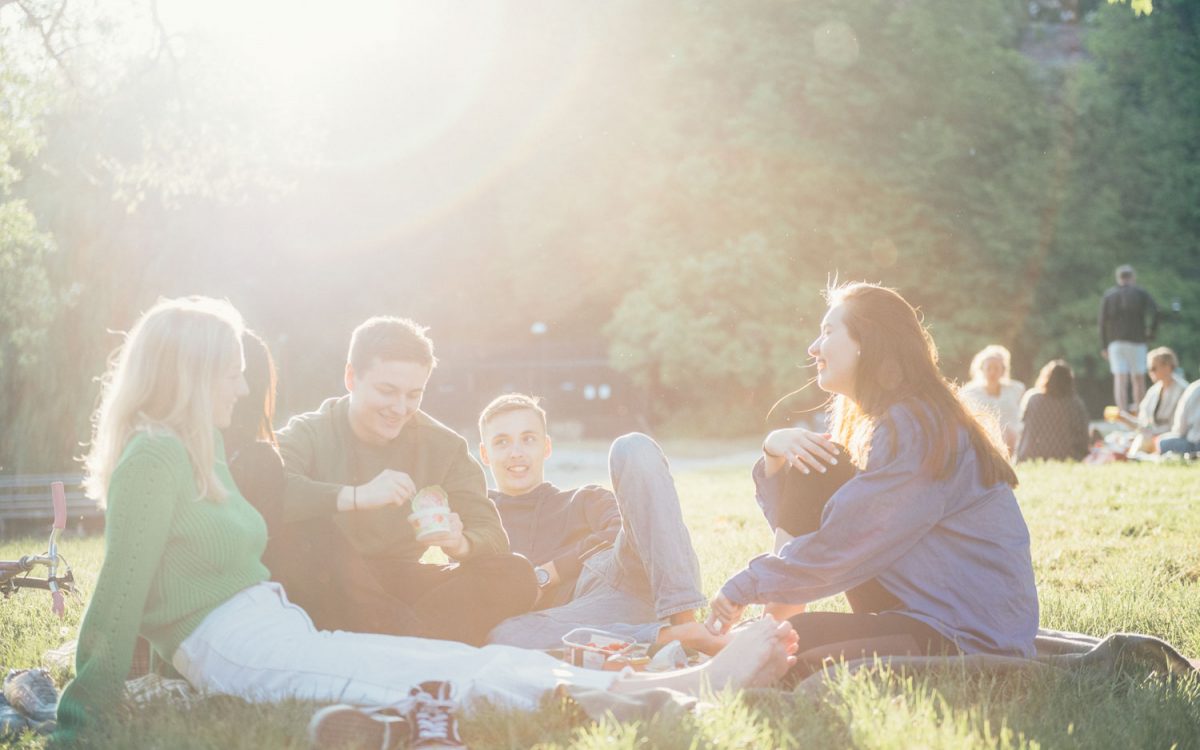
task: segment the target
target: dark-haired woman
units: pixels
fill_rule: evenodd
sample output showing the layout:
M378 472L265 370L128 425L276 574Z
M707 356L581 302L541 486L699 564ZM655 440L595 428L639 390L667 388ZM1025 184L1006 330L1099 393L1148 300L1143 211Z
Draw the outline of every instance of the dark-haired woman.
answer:
M816 363L818 387L831 394L831 436L800 429L779 430L768 435L754 473L759 499L769 519L780 517L787 481L849 461L859 468L827 499L815 530L797 536L773 554L760 555L726 582L712 603L714 629L727 630L751 603L803 604L850 590L861 605L852 613L806 612L789 618L799 635L799 660L793 678L819 667L825 658L907 654L984 653L1031 656L1038 623L1038 603L1031 562L1028 531L1012 490L1018 482L997 429L986 429L961 402L955 388L938 371L936 347L912 306L893 290L870 284L851 284L831 290L819 336L807 350ZM844 454L830 438L847 447Z
M269 531L268 544L261 561L273 572L277 571L279 554L279 533L282 526L282 501L285 484L283 464L278 451L273 425L275 410L277 376L274 362L267 345L257 333L247 329L242 336L245 369L244 374L249 393L235 404L229 426L222 431L226 456L231 475L242 494L263 516Z
M1088 417L1086 407L1076 392L1073 372L1066 361L1057 359L1047 363L1040 372L1034 387L1024 395L1021 410L1022 432L1017 451L1017 461L1038 459L1051 460L1081 460L1089 453Z

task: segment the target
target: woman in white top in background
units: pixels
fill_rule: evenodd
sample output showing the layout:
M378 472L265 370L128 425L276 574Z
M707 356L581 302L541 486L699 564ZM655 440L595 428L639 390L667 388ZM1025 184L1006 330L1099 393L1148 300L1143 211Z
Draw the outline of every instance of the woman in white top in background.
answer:
M987 410L997 418L1006 445L1011 453L1015 449L1020 430L1020 406L1025 387L1022 382L1010 379L1011 354L1004 346L992 344L986 347L974 356L970 369L971 381L962 388L960 392L963 399L980 409Z
M1150 351L1147 356L1147 368L1152 384L1141 401L1136 416L1122 412L1118 421L1137 429L1140 437L1131 447L1130 452L1140 451L1150 453L1158 452L1158 438L1171 429L1175 411L1188 382L1178 371L1178 360L1174 350L1164 346Z

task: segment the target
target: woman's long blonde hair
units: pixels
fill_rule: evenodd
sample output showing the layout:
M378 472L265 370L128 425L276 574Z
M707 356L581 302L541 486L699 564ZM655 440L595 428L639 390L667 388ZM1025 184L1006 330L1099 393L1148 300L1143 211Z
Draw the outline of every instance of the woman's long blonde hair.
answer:
M240 313L228 302L204 297L188 297L176 299L161 299L138 319L113 357L103 378L100 404L93 417L93 438L85 462L87 475L84 484L88 495L104 505L111 477L128 442L139 431L171 434L179 438L188 453L199 498L222 501L228 493L215 476L216 453L213 417L213 399L217 379L242 362L241 337L244 327Z

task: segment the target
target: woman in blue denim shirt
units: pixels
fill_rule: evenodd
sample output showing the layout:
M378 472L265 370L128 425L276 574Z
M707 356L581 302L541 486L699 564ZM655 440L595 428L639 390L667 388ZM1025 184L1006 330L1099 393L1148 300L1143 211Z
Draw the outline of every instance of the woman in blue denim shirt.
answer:
M778 430L767 436L754 475L759 503L774 527L796 502L819 503L813 528L801 530L774 554L760 555L726 582L712 603L711 627L723 632L739 620L747 604L793 605L791 621L799 634L800 658L794 678L830 658L904 654L985 653L1032 656L1039 611L1027 528L1013 492L1017 479L996 426L982 424L938 369L936 347L914 308L893 290L859 282L828 290L829 309L807 353L815 360L818 387L830 394L831 436L797 428ZM805 613L800 605L849 591L854 613ZM843 482L814 499L804 486L831 469L847 472Z

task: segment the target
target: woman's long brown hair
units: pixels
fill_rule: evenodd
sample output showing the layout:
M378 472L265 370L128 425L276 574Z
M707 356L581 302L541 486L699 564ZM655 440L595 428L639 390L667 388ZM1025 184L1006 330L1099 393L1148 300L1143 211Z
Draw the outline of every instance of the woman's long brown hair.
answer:
M995 425L989 429L960 400L957 387L943 377L939 369L936 345L913 307L895 290L868 283L850 283L825 290L829 306L844 305L843 322L860 348L853 399L841 395L833 399L830 410L834 438L847 447L858 466L865 466L874 428L890 407L906 400L919 408L911 409L929 450L922 469L938 480L951 476L958 461L958 427L963 426L978 457L982 484L989 487L1000 481L1016 488L1018 481Z
M248 388L248 394L236 402L232 413L231 424L224 432L227 450L237 449L258 440L277 445L273 427L276 398L277 377L274 362L266 342L253 330L246 330L242 337L245 368L244 372Z
M1076 392L1075 381L1073 371L1064 359L1055 359L1044 365L1039 374L1034 386L1035 390L1039 391L1052 398L1062 398L1074 396Z

